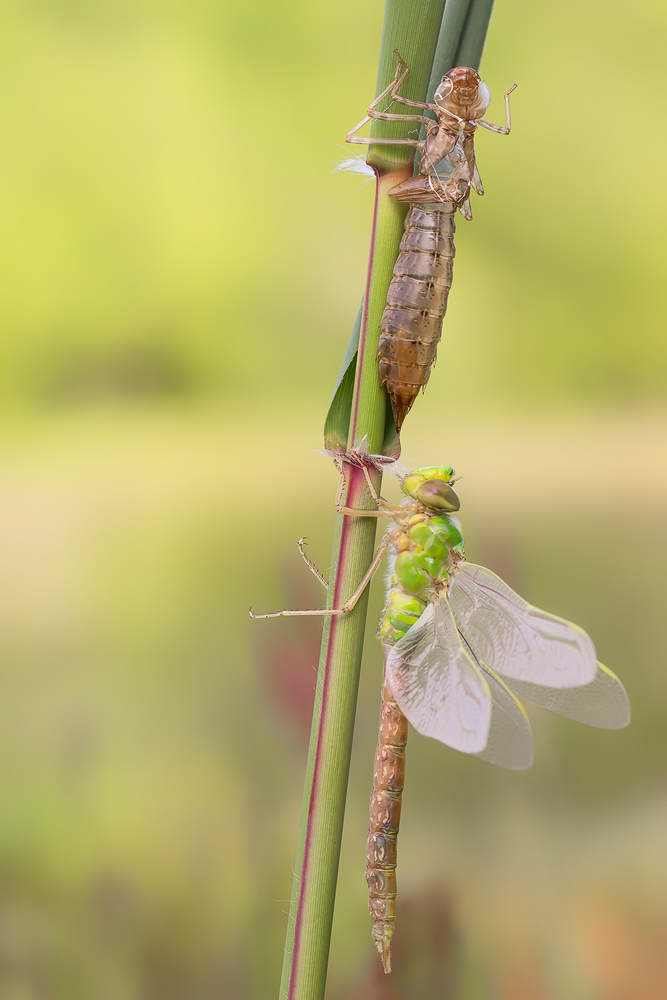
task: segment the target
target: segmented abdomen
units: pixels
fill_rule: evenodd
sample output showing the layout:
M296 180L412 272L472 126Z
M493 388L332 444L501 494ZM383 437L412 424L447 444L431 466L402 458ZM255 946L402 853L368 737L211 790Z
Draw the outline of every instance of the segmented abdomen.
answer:
M375 759L367 849L366 877L369 889L369 908L373 921L373 939L381 954L385 972L390 972L390 946L395 918L396 884L396 855L405 767L405 754L408 726L385 677L383 681L379 736ZM457 525L446 515L415 513L396 520L402 530L391 532L396 554L393 566L392 583L378 632L385 654L415 625L433 597L433 587L442 586L447 577L449 565L454 554L463 554L463 540Z
M427 383L435 359L452 280L456 203L443 203L430 205L412 205L408 214L381 323L381 335L378 348L380 378L391 398L396 426L399 430L420 389Z
M396 852L405 769L405 748L407 741L408 723L398 706L385 679L383 684L379 735L375 758L373 784L371 796L369 831L367 845L366 878L369 890L369 908L373 921L372 938L381 954L385 972L391 972L390 945L394 927L396 890Z

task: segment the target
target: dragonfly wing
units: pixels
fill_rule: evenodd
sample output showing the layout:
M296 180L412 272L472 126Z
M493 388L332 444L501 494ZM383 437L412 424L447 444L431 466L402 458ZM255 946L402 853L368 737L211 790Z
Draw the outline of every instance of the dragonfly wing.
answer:
M597 671L597 660L592 640L581 628L567 621L530 605L489 569L465 562L453 576L449 590L449 594L457 625L477 657L498 673L512 682L519 681L560 689L589 685L595 682Z
M484 750L476 754L483 760L513 770L523 770L529 768L533 761L533 748L531 727L527 715L520 702L499 676L492 671L483 661L479 665L489 686L492 700L492 712L488 739Z
M399 706L418 732L436 739L458 750L476 755L489 762L512 769L525 769L532 764L532 736L527 716L519 702L501 679L471 652L458 632L448 598L444 594L440 601L429 607L396 645L387 648L385 669L393 693Z
M512 681L512 687L522 698L569 718L600 728L617 729L623 728L629 724L631 714L629 701L623 685L614 673L603 665L598 663L596 676L592 682L586 685L565 689L555 689L524 681Z
M488 740L492 709L489 685L482 672L463 646L447 597L443 595L441 600L429 605L419 619L395 645L386 648L386 674L393 693L400 708L417 731L461 751L474 754L484 751Z

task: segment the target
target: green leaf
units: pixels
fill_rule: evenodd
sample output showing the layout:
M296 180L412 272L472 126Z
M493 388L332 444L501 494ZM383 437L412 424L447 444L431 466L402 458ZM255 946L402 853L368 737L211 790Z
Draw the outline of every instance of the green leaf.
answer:
M362 299L343 360L325 422L324 431L324 444L327 451L340 454L345 452L349 433L350 415L354 389L359 340L363 311L363 299Z

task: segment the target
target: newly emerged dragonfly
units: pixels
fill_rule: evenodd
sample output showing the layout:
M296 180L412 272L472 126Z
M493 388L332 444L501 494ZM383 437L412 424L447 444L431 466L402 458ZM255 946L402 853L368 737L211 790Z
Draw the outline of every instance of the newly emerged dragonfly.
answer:
M484 191L475 159L474 135L478 125L504 135L511 131L509 96L516 84L505 95L507 126L499 126L485 121L483 117L490 103L490 91L473 68L459 66L444 75L431 103L412 101L400 95L398 90L410 71L400 56L394 80L370 105L367 116L346 135L348 143L406 145L414 146L419 154L418 173L388 191L391 197L410 206L382 320L378 352L380 377L390 396L396 426L399 430L420 389L426 385L435 360L452 279L456 210L468 220L472 219L469 197L471 187L480 197ZM372 119L399 122L412 122L425 126L426 138L365 138L356 133ZM437 121L424 114L400 114L377 110L377 106L389 95L394 102L436 114Z
M390 548L393 563L387 599L378 633L385 653L380 725L371 796L366 875L374 938L386 972L390 971L390 944L394 929L396 890L396 853L404 775L408 720L419 733L497 765L521 771L532 764L532 738L529 720L517 696L587 725L612 729L626 727L631 717L626 691L614 673L598 663L591 638L576 625L531 606L489 569L466 562L460 525L452 516L460 507L451 466L415 469L399 480L406 499L400 504L391 504L376 495L365 465L365 477L378 509L369 511L338 506L345 515L385 517L392 521L369 568L352 597L339 610L287 611L252 617L276 617L284 615L339 615L351 611Z

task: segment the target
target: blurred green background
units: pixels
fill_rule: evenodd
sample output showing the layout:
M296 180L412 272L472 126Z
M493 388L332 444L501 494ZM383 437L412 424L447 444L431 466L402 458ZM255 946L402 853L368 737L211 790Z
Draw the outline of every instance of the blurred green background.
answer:
M337 475L319 450L324 415L363 288L373 190L358 177L332 173L345 134L373 97L383 9L381 2L219 4L208 0L28 0L2 7L0 213L3 223L0 307L0 1000L254 1000L277 995L320 631L318 622L249 622L246 609L317 606L323 597L297 557L296 540L306 533L313 559L327 571ZM487 195L459 225L454 284L438 366L404 429L404 456L413 465L449 462L457 467L469 555L500 573L527 598L588 628L604 661L625 681L635 712L631 729L611 734L534 711L536 763L527 774L508 774L412 734L400 847L396 972L385 980L371 945L363 875L368 800L379 701L380 651L372 636L382 603L382 582L373 587L331 957L330 1000L659 1000L667 994L664 588L667 501L664 307L665 6L653 0L535 4L498 0L481 69L494 95L490 119L503 121L502 92L516 79L511 137L480 133L477 153Z

